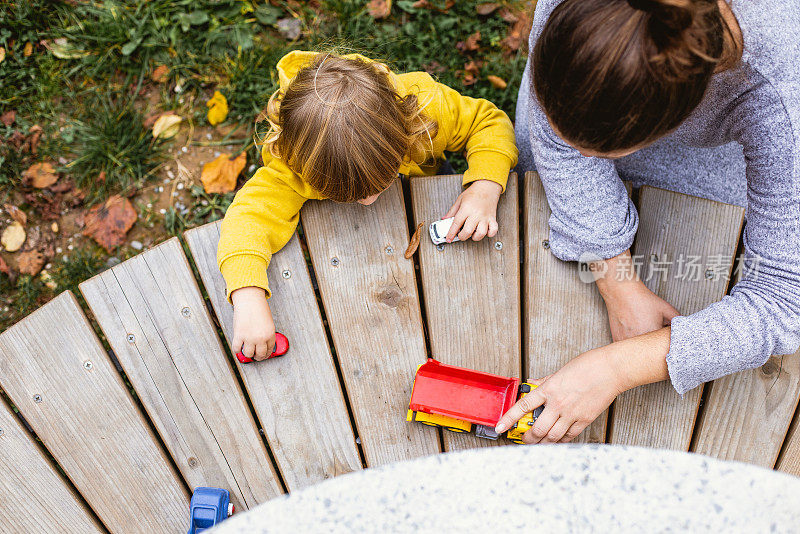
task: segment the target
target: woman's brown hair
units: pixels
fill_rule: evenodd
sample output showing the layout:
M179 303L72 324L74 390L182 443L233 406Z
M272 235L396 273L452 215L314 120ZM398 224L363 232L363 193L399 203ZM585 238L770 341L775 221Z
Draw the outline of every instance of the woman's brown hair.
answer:
M532 85L542 108L554 127L565 140L577 147L603 153L610 153L647 145L678 127L699 104L714 72L732 67L741 58L741 46L723 17L716 0L566 0L556 7L546 23L533 51Z
M334 201L351 202L382 192L396 179L399 167L407 156L422 161L432 154L432 140L436 135L438 125L424 114L416 95L399 95L392 82L390 70L383 64L322 53L298 72L285 90L277 92L270 100L266 114L271 128L264 141L273 156L281 159L315 189Z

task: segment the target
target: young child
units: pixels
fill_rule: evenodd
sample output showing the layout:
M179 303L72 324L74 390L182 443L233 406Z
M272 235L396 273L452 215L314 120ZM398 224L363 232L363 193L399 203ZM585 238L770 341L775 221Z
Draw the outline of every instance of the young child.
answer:
M382 64L357 54L341 56L328 53L294 51L283 57L277 65L280 87L267 104L267 118L271 127L262 147L263 165L238 193L224 217L218 251L218 265L227 285L228 298L234 306L233 350L260 361L268 357L274 345L275 328L267 300L270 294L266 271L272 255L286 244L296 229L301 207L307 199L325 199L369 205L403 173L410 176L435 175L446 151L466 151L468 166L463 182L467 187L444 217L456 217L447 239L476 240L497 234L496 209L508 176L517 159L513 127L507 115L486 100L465 97L422 72L395 74Z

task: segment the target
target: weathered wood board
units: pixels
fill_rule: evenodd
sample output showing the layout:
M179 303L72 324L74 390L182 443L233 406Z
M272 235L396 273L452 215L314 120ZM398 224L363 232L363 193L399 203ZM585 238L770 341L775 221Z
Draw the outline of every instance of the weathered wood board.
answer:
M185 530L189 499L185 487L173 469L71 293L65 292L0 335L0 384L75 486L102 521L112 532L177 532Z
M269 302L277 330L287 336L290 342L290 352L284 357L246 365L240 365L239 370L250 398L271 445L273 455L289 490L296 490L334 476L360 469L361 463L343 394L334 365L306 263L296 234L283 249L273 256L268 271L272 296ZM217 267L216 252L220 234L220 222L214 222L186 232L185 236L203 282L229 344L233 337L233 308L226 299L225 283Z
M434 428L406 422L405 417L417 366L425 362L426 356L419 301L412 260L407 260L402 256L409 239L402 192L399 183L394 183L371 207L354 203L308 202L301 213L302 221L343 377L368 466L374 466L440 452L438 433Z
M207 486L227 488L237 509L247 509L282 493L267 453L232 371L178 239L173 238L82 283L80 289L149 415L190 487Z
M0 531L12 533L39 532L88 533L103 531L74 490L64 481L31 436L8 407L0 400L0 502L2 506L2 520Z
M526 378L542 378L557 371L575 357L583 352L612 343L605 305L595 284L582 279L577 262L564 262L555 257L549 249L549 219L551 212L537 172L527 172L525 178L523 203L525 227L525 272L523 280L526 324ZM576 438L575 442L601 443L605 442L608 412L606 410Z
M461 175L411 178L411 190L415 224L424 223L419 248L420 267L431 353L434 358L445 363L511 377L519 377L521 369L521 348L519 226L517 176L512 173L509 178L507 188L498 205L498 234L492 238L487 237L479 242L458 242L435 247L428 234L428 226L446 213L463 189ZM445 450L457 450L508 443L504 439L496 441L478 438L472 433L456 433L444 431Z
M748 370L716 379L710 386L702 416L695 430L694 451L723 459L747 462L770 468L774 466L798 404L800 393L800 350L792 356L773 356L760 368ZM741 280L744 267L744 260L740 258L735 275L736 284ZM800 469L800 456L797 460Z
M689 315L721 299L726 292L743 220L743 208L646 186L640 189L638 208L640 219L639 229L632 253L637 258L644 258L640 274L648 288L677 308L682 315ZM703 388L699 386L682 397L675 392L669 380L628 390L616 400L610 439L614 443L683 450L688 450Z

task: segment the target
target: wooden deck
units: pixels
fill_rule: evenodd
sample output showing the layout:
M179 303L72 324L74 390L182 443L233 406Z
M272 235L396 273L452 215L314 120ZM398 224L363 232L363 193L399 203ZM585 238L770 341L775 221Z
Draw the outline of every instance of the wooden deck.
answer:
M535 172L521 180L512 175L498 211L500 233L494 238L436 248L424 235L416 258L403 258L411 227L440 218L460 190L461 176L421 178L393 186L372 206L311 202L302 210L302 233L275 255L269 268L275 324L291 341L289 356L244 366L231 357L232 313L216 263L219 222L193 229L98 275L79 286L87 308L67 291L0 335L0 385L6 396L0 403L0 501L4 503L3 531L185 532L191 488L202 485L228 488L239 511L274 497L347 472L444 451L503 444L405 422L415 368L430 355L447 363L523 378L549 374L579 353L610 341L604 305L594 285L580 282L576 264L558 261L548 249L547 202ZM579 437L579 441L620 443L688 450L800 474L800 429L793 423L800 396L800 357L775 355L764 367L724 378L679 397L667 382L629 391ZM686 315L720 299L728 289L743 223L743 209L648 187L634 193L641 221L633 252L644 258L644 275L681 256L698 256L701 272L697 280L652 275L646 284Z

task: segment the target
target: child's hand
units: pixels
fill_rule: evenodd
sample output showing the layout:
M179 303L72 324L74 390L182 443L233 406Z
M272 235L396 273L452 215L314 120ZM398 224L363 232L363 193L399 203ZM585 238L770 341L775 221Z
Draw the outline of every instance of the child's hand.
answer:
M232 292L231 297L234 307L232 352L236 353L240 351L247 357L260 361L265 359L273 352L275 345L275 327L270 309L263 289L256 287L244 287Z
M452 242L457 234L460 241L465 241L471 237L475 241L479 241L487 236L493 237L497 234L498 228L496 217L497 206L503 187L497 183L486 180L479 180L472 183L465 191L460 194L451 208L443 218L455 217L453 223L446 237L447 242Z

